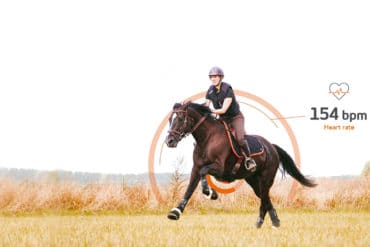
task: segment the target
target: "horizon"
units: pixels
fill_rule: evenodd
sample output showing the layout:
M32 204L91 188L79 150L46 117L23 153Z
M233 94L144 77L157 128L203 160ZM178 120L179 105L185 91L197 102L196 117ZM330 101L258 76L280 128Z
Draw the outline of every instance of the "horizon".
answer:
M148 175L149 173L150 172L136 173L112 173L96 172L76 171L57 169L59 170L43 170L32 168L14 168L0 167L0 170L5 169L12 170L10 169L19 170L31 171L44 172L46 173L51 172L59 172L74 173L72 174L79 173L93 174L102 175L118 175L116 176L125 175L131 175L135 176L142 175ZM310 176L307 177L311 178L320 178L341 177L360 177L364 175L360 174L342 174L344 175L320 176L316 177ZM166 174L171 175L174 173L172 172L157 172L159 173L155 173L155 175L161 175ZM282 174L279 169L276 174L275 179L279 177L282 177ZM294 179L293 177L286 173L284 178L288 178ZM190 173L182 173L181 176L186 176L190 175ZM0 172L0 176L1 178L1 174Z

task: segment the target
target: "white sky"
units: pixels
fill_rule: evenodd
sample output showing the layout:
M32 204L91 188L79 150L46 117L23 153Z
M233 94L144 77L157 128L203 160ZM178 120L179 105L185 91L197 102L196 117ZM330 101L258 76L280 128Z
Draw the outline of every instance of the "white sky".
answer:
M288 120L297 138L304 173L315 176L326 175L359 174L370 157L368 150L370 140L369 121L354 121L355 131L323 131L323 124L349 124L345 121L313 121L308 119L312 114L310 107L337 107L341 110L369 113L367 85L370 80L370 38L368 34L370 18L366 1L311 1L303 3L298 1L188 1L180 3L175 1L1 1L0 6L0 167L30 168L51 170L56 169L111 173L147 173L149 149L155 131L174 103L207 89L210 84L207 77L208 69L214 65L222 67L226 74L225 80L235 88L257 95L271 104L285 116L305 115L307 117ZM243 106L248 132L262 135L286 149L292 154L290 143L279 131L275 133L251 108ZM339 101L327 92L330 82L348 82L351 92ZM164 155L175 151L164 148ZM176 152L187 149L180 145ZM164 159L169 167L171 159Z

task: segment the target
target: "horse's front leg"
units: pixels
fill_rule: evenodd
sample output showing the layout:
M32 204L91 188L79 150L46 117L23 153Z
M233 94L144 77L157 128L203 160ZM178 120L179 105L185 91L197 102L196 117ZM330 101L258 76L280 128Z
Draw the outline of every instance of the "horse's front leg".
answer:
M217 193L214 189L210 187L207 181L206 176L208 174L215 174L217 173L215 168L217 168L217 165L210 165L203 167L200 171L200 175L202 188L202 192L205 196L208 199L215 200L218 198L218 194Z
M194 165L192 169L190 180L184 196L183 198L180 202L177 207L173 208L167 215L168 219L174 220L178 220L179 219L181 214L184 210L189 200L198 184L200 179L199 168L199 167Z

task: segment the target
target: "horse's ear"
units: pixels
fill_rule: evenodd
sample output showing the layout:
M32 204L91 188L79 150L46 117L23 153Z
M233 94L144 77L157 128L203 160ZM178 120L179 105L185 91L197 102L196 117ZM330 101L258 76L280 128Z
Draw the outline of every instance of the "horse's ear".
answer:
M175 103L173 107L173 111L174 110L182 106L182 104L180 103Z

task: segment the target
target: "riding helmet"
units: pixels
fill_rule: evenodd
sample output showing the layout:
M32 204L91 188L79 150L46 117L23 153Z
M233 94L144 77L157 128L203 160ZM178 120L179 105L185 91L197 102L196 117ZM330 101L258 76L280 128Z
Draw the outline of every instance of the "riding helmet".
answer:
M215 66L211 68L209 72L209 76L215 75L216 76L224 76L224 72L223 71L220 67Z

